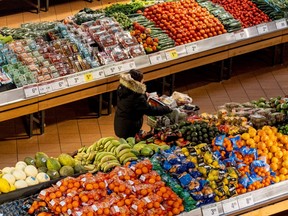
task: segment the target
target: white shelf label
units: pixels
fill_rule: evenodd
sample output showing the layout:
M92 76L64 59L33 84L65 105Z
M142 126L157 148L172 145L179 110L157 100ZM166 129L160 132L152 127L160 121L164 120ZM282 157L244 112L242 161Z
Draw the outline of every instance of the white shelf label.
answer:
M149 56L149 57L151 64L158 64L164 61L163 60L163 59L160 53L152 55Z
M115 66L111 66L104 69L105 71L105 75L107 76L108 75L112 75L118 73L119 71L118 67L114 65Z
M202 209L203 216L219 216L219 213L217 204L211 204L213 205L203 206Z
M96 70L98 71L93 71L92 74L95 80L96 78L96 80L99 79L104 78L105 77L105 73L104 70Z
M254 200L252 196L253 195L249 195L244 197L238 198L238 202L240 209L248 207L254 205Z
M239 31L234 33L236 40L242 40L247 38L248 37L247 33L243 30Z
M50 83L42 83L44 84L39 84L38 86L39 92L40 94L44 94L48 92L52 91L52 87Z
M194 44L187 44L185 47L188 54L192 54L198 52L198 47L197 43L192 43Z
M74 77L67 78L68 85L71 86L77 85L83 83L84 81L84 76L80 75L76 75L78 76L72 76Z
M37 85L34 85L30 86L24 87L24 91L26 98L34 97L39 95L39 90Z
M172 60L178 58L178 53L174 48L173 50L167 51L165 53L167 60Z
M59 80L55 82L51 83L53 91L54 90L59 90L67 87L67 84L64 79L60 80Z
M239 206L237 201L236 199L232 201L228 201L222 204L223 206L224 213L229 213L234 211L239 210Z
M287 23L286 19L279 19L281 20L277 20L275 21L277 29L280 29L287 28Z
M259 34L262 34L270 32L269 31L267 24L263 24L259 26L257 26L257 30Z
M133 60L130 61L125 63L124 64L124 71L130 71L131 69L135 69L136 67L135 61Z

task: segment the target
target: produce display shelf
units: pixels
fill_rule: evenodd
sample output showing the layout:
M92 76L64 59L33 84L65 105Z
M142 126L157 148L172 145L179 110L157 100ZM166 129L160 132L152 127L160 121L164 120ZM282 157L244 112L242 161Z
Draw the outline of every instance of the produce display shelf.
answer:
M245 194L215 203L203 206L189 212L182 213L181 216L191 216L189 215L198 216L216 216L225 215L229 216L240 215L254 215L261 216L273 214L278 213L282 211L287 210L286 204L287 206L288 190L288 186L287 181L285 181L251 192L245 193ZM276 209L274 205L278 205L276 204L283 206ZM267 213L270 212L270 214Z
M144 74L146 81L164 77L189 69L220 61L250 52L265 48L287 43L288 39L287 19L279 20L251 27L237 32L225 34L188 44L174 47L174 48L151 54L100 67L59 78L46 82L30 85L0 93L0 121L4 121L10 119L33 113L64 104L107 92L110 92L116 89L118 85L118 74L134 68L140 69ZM266 30L263 32L264 26ZM220 80L222 75L220 73Z

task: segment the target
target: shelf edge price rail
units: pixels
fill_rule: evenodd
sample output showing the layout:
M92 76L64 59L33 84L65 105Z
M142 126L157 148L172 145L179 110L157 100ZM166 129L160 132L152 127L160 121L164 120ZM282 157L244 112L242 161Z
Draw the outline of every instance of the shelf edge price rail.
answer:
M234 33L234 34L236 41L241 40L248 38L248 36L245 30L241 30Z
M133 59L131 60L125 61L123 62L124 66L124 71L130 71L132 69L136 69L136 65L134 60Z
M51 83L53 91L54 90L59 90L67 87L67 83L65 79L63 78L64 79L60 79L56 81Z
M150 54L149 57L150 62L152 65L161 63L165 60L162 58L161 52L154 54Z
M92 72L92 74L95 80L96 80L100 79L105 78L105 74L104 70L100 69L102 70L96 70Z
M282 29L287 28L287 22L285 18L281 19L275 21L276 27L278 29Z
M235 197L234 199L232 199L222 202L223 209L224 213L228 213L233 212L239 210L239 206L238 201Z
M84 82L84 76L80 75L75 75L67 78L68 86L72 86L80 84Z
M200 209L202 209L202 215L205 216L218 216L220 215L218 210L218 206L216 202L215 204L212 204L204 206Z
M267 24L261 24L257 26L256 27L259 35L260 35L268 33L269 31Z
M43 82L45 83L41 83L38 85L39 93L41 94L45 94L52 91L52 89L51 82Z
M170 49L172 50L165 51L166 58L167 60L171 60L175 59L179 57L178 52L177 53L176 49Z
M192 54L198 52L199 48L198 49L198 44L196 43L190 43L192 44L188 44L185 46L187 54Z
M39 90L37 84L34 85L26 86L23 88L26 99L27 98L35 97L39 95Z
M238 202L240 210L241 209L254 205L254 200L252 194L250 194L240 197L238 197Z

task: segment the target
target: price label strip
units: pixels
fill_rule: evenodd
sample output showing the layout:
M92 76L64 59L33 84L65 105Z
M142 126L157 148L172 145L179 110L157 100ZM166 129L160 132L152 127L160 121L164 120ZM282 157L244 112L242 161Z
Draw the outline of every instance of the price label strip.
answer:
M228 201L224 203L223 202L223 207L224 213L229 213L234 211L239 210L239 205L237 200L236 199L232 201Z
M51 83L42 83L44 84L39 84L38 86L39 92L40 94L44 94L48 92L51 92L52 90L52 88Z
M198 52L198 45L195 43L191 44L189 44L185 46L187 54L192 54Z
M236 32L234 33L236 40L242 40L248 38L248 37L247 33L243 30L242 31Z
M163 59L160 53L152 55L149 56L149 57L151 64L158 64L164 61L163 60Z
M277 20L275 21L276 25L276 28L279 29L287 28L287 23L286 19L279 19L281 20Z
M174 49L166 52L165 53L167 60L172 60L178 58L178 52Z
M213 205L203 206L202 208L202 212L203 216L219 216L219 213L217 204L211 204Z
M69 78L67 78L68 85L71 86L72 86L80 84L84 82L84 77L79 75L74 76Z
M131 69L135 69L136 67L135 61L133 60L130 61L125 63L124 64L124 71L130 71Z
M59 80L55 82L51 83L53 91L54 90L59 90L67 87L67 85L64 79L60 80Z
M240 209L248 207L254 205L254 200L252 196L253 195L249 195L244 197L239 198L241 197L238 198L238 202Z
M107 76L115 74L119 72L119 68L116 66L110 66L112 67L108 67L104 69L105 71L105 75Z
M34 85L30 86L24 87L24 91L25 95L26 98L35 97L39 95L39 90L37 85Z
M257 26L257 30L259 34L264 34L269 32L269 30L267 24L263 24L259 26Z
M104 70L100 70L96 71L93 71L92 73L93 77L97 80L98 79L100 79L105 77L105 73Z
M94 80L93 74L91 72L89 73L84 74L84 81L86 82L90 82Z

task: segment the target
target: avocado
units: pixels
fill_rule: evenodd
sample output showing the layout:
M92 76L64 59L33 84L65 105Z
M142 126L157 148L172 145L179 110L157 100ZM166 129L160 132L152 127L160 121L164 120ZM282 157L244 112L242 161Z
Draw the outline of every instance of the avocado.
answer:
M46 173L48 171L47 167L46 167L42 166L44 167L39 167L38 170L39 173L44 172L42 173Z
M24 161L27 165L31 165L36 166L35 161L36 160L31 157L25 157Z
M54 179L60 178L60 175L58 171L54 170L49 170L48 169L47 174L50 178L51 179L53 180Z

